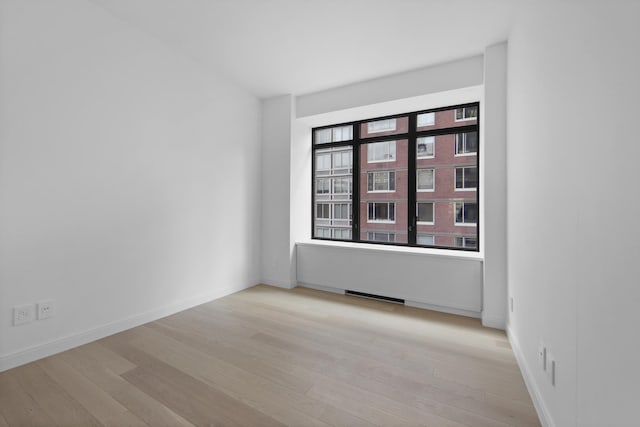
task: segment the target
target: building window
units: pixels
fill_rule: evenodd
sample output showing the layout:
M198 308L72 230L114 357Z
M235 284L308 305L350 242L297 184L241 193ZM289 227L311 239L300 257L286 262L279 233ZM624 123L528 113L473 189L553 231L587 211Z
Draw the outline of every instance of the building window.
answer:
M322 238L331 238L331 229L326 227L316 227L315 237Z
M416 148L417 150L417 158L434 158L435 154L435 139L434 135L429 137L423 137L417 138Z
M352 238L352 230L349 228L336 228L334 229L333 230L333 237L334 239L345 240L351 240Z
M455 121L464 121L477 119L478 107L476 106L471 106L469 107L457 108L455 114Z
M434 111L429 113L417 114L417 127L433 126L435 123L435 115Z
M394 245L477 251L479 246L480 184L480 115L479 102L465 104L373 118L364 118L350 122L319 127L312 129L312 163L311 192L312 200L311 233L314 238L330 239L370 244L382 243Z
M334 204L334 214L333 218L335 219L342 220L347 220L351 219L351 205L347 203L337 203L339 204Z
M331 180L330 178L321 178L316 180L316 193L319 194L329 194L330 192Z
M370 172L367 174L368 178L368 192L391 192L395 191L395 172L391 171L384 171L382 172Z
M477 203L473 202L455 202L455 225L476 225L477 221Z
M395 233L383 232L369 232L367 236L369 241L384 242L395 242Z
M427 191L431 192L434 191L435 173L435 169L417 169L417 191Z
M368 203L368 222L395 222L395 203L383 202L374 202L372 203Z
M367 123L367 129L368 133L376 133L381 132L396 131L396 119L386 119L384 120L380 120L374 121Z
M396 160L396 141L383 141L385 142L372 143L366 144L367 150L367 158L369 163L376 162L387 162Z
M343 177L341 178L334 178L334 194L352 194L352 177Z
M330 204L328 203L320 203L316 205L316 218L321 219L330 219Z
M475 237L469 237L463 236L461 237L457 237L455 238L456 246L460 248L464 248L475 249L477 248L477 238Z
M456 190L475 190L477 187L478 176L477 175L477 167L459 167L455 168L455 186Z
M434 206L433 202L418 202L416 207L417 213L417 222L424 224L434 224Z
M476 154L478 147L478 141L477 132L467 132L463 133L457 133L455 140L455 155L469 155Z
M431 234L423 234L419 233L418 235L417 233L416 243L419 245L434 245L435 243L435 236Z

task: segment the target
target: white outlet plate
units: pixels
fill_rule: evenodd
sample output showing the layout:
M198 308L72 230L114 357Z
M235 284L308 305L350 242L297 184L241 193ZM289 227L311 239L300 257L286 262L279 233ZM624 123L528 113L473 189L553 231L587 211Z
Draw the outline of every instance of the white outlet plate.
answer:
M37 303L37 320L41 320L52 317L55 313L55 300L44 300Z
M547 352L546 348L543 343L540 343L538 347L538 356L540 365L543 371L546 370L547 364Z
M14 306L13 311L13 325L16 326L27 323L33 321L34 315L34 308L32 304L26 304L28 305Z
M556 382L556 375L557 365L555 359L551 354L547 352L547 358L546 362L547 364L547 368L546 370L547 376L552 386L555 386Z

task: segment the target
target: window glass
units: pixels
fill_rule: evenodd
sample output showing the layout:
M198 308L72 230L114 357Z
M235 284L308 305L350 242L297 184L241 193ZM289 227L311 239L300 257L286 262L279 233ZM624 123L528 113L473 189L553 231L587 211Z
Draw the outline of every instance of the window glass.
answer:
M417 202L417 221L419 222L434 223L434 206L432 202Z
M373 120L368 122L362 123L360 128L361 138L367 138L376 137L406 133L408 132L408 116L400 117L385 119Z
M427 113L419 114L417 116L417 127L419 128L436 125L435 124L435 114L437 113L431 112Z
M352 140L353 136L353 125L347 125L345 126L339 126L331 128L316 129L314 133L314 144L323 144L335 142L339 142Z
M428 137L421 137L417 138L416 146L417 152L417 158L433 158L435 153L435 136L430 136Z
M419 245L434 245L435 243L435 237L434 235L426 234L418 234L416 238L416 243Z
M434 191L434 176L435 172L434 169L417 169L417 191Z
M396 141L383 141L385 142L371 143L366 145L367 154L367 158L368 162L390 162L396 160Z
M477 153L478 141L477 132L468 132L464 133L456 133L456 141L455 152L457 155L472 154Z

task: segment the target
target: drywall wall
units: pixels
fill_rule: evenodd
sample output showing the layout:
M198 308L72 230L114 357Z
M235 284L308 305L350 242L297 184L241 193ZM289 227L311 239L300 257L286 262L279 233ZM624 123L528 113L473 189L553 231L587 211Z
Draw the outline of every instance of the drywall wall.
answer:
M356 247L356 245L335 244L299 243L297 249L298 283L304 286L349 290L402 299L427 306L433 309L461 314L480 318L482 289L482 261L480 257L459 257L448 255L410 252L404 248L390 248L375 246Z
M290 237L290 154L292 106L292 96L286 95L262 100L262 139L263 143L262 172L261 184L262 188L262 250L261 257L262 261L261 278L262 283L288 288L292 287L293 283L290 273L292 266L292 247Z
M640 342L637 329L640 324L640 299L638 251L640 200L633 187L636 181L640 148L632 128L639 114L640 36L635 22L640 14L640 4L633 2L531 2L524 5L510 35L508 49L508 275L509 293L514 299L514 311L509 318L509 332L545 423L557 426L637 426ZM536 347L542 341L557 360L557 385L552 387L539 366Z
M200 67L85 0L62 1L2 1L0 9L0 370L20 363L258 283L260 267L260 101ZM12 306L55 298L58 311L53 318L12 327Z
M485 326L504 329L506 325L507 307L507 247L506 188L507 184L506 173L506 125L507 43L501 43L486 48L484 58L484 103L480 106L483 119L484 154L481 158L481 191L485 202L483 211L484 215L484 227L481 239L484 245L483 282L483 302L482 319Z
M296 117L306 117L358 107L396 100L400 100L417 96L442 92L480 85L483 83L483 59L482 54L459 60L366 81L305 95L298 96L296 100Z

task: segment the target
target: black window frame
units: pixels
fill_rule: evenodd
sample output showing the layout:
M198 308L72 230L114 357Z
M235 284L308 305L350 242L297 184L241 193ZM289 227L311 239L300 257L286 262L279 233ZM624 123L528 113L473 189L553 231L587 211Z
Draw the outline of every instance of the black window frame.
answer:
M440 249L456 251L480 252L480 222L481 212L480 181L480 134L480 102L466 103L385 116L368 118L349 122L338 123L312 128L311 206L312 204L311 233L312 240L344 241L352 243ZM475 190L476 198L475 202L476 206L475 236L477 244L475 248L435 245L421 245L416 243L417 233L417 173L416 160L424 158L417 156L417 139L421 137L436 136L441 135L454 135L454 155L475 155L475 167L477 171L478 184ZM408 140L408 193L407 200L408 222L408 243L370 241L360 237L360 193L361 185L367 186L367 182L360 182L361 146L378 142L398 141L399 140ZM352 180L352 191L351 240L318 237L314 235L316 215L316 198L315 187L316 179L325 177L316 177L316 151L339 147L350 147L352 154L351 174ZM370 122L400 118L408 117L409 126L407 132L389 135L361 137L361 126ZM434 113L453 109L454 120L452 126L418 130L417 119L419 114ZM352 139L332 142L315 143L316 130L352 126ZM457 133L476 132L476 152L457 153ZM457 108L476 108L477 113L475 124L466 124L462 121L455 121ZM456 223L456 212L452 223ZM466 199L465 203L475 203ZM326 203L320 199L317 203ZM456 186L454 175L454 191ZM464 165L469 168L474 165ZM397 219L397 206L395 212Z

